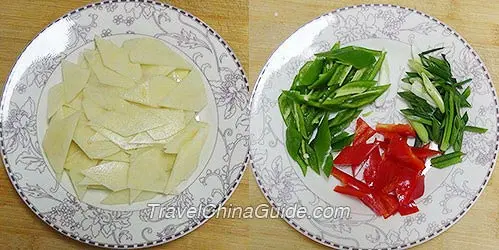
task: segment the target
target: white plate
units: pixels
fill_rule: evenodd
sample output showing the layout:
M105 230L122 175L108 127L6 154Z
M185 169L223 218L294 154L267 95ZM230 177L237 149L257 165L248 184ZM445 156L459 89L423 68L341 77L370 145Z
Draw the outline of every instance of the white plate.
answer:
M346 249L383 248L406 248L426 241L438 235L458 221L468 210L482 192L491 175L496 160L498 141L498 110L496 94L488 72L483 63L467 42L453 30L439 21L421 12L399 6L374 4L346 7L321 16L303 26L288 38L271 56L258 78L252 98L250 128L250 150L254 175L264 195L273 206L281 211L296 205L305 207L309 216L315 207L340 206L349 206L351 210L351 219L327 219L323 216L299 218L283 217L292 227L308 237L329 247ZM463 163L442 170L432 169L427 173L425 194L417 202L420 212L404 217L396 215L386 220L377 216L368 208L358 201L337 193L331 189L340 183L332 177L319 176L312 171L304 178L298 165L289 157L284 144L285 127L276 101L282 89L289 89L293 79L301 66L316 53L327 50L338 40L344 45L354 44L387 51L387 61L390 67L390 82L392 86L385 98L380 98L375 104L364 109L362 113L373 111L365 120L372 125L381 122L388 123L403 122L403 118L398 111L403 102L395 96L411 52L411 43L423 50L443 46L453 68L453 73L460 81L472 76L470 99L473 107L469 112L471 124L488 128L488 132L484 134L465 133L462 151L466 153Z
M187 12L162 3L137 1L108 2L94 4L75 10L49 25L28 45L14 66L6 84L1 105L1 142L3 158L8 175L18 193L35 214L52 227L63 234L85 243L103 247L137 248L161 244L178 238L194 230L212 216L214 211L225 203L239 183L243 173L248 150L249 120L248 104L249 94L246 77L238 60L227 44L216 32L203 22ZM197 169L189 179L179 186L177 195L159 196L150 201L130 205L108 206L99 204L100 192L88 193L83 201L78 201L67 175L58 185L40 146L46 127L47 89L61 81L61 59L67 59L74 62L84 48L91 48L96 34L120 44L127 39L146 36L159 39L190 61L204 75L208 98L208 105L197 117L210 124L210 133ZM199 212L192 216L183 215L176 218L159 217L158 208L151 218L148 203L160 203L164 208L173 207L181 211L193 207Z

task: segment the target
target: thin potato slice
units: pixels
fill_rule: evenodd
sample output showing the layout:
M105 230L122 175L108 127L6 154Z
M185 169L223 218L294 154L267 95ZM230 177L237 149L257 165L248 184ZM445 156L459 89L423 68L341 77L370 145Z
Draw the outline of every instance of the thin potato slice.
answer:
M161 101L160 106L172 108L177 109L187 110L199 112L203 109L207 102L206 94L204 85L200 74L198 71L194 70L180 83L178 85L175 89L171 91L165 99Z
M129 162L130 160L130 156L126 153L123 151L121 151L117 153L107 157L106 157L101 160L110 161L114 161Z
M127 184L129 164L124 162L111 161L113 162L106 162L88 169L81 171L84 175L94 180L100 184L104 186L113 191L119 191L127 188Z
M47 115L47 116L49 120L60 108L64 103L64 85L61 83L56 85L49 89L48 94Z
M67 106L72 108L72 109L81 111L82 109L82 104L83 94L81 91L72 101L67 104Z
M172 66L176 68L185 68L190 69L191 65L182 57L173 51L161 41L156 39L150 38L138 38L136 39L127 40L123 44L123 48L129 51L130 61L134 63L153 65L161 65Z
M115 192L111 192L99 203L106 205L114 205L125 204L129 204L130 190L131 189L125 189Z
M142 191L133 201L134 202L140 202L152 199L156 197L159 193L146 191Z
M80 172L83 170L94 166L99 162L96 160L92 160L72 141L64 166L65 170L66 169L76 193L80 200L83 198L87 190L87 186L81 185L77 185L86 177Z
M169 73L168 76L170 78L176 82L179 83L181 82L190 74L191 70L185 69L175 69L175 70Z
M167 165L170 160L166 154L160 148L154 147L144 151L140 151L131 158L128 180L128 185L131 189L135 189L156 192L162 192L166 186L168 178L168 172L165 171L163 166Z
M142 190L132 189L128 189L130 190L129 201L130 204L133 203L142 192Z
M164 150L165 153L174 154L178 153L184 145L184 144L190 140L192 140L200 128L204 128L208 127L208 124L202 122L198 122L194 121L190 123L189 123L187 127L172 137L167 139L167 142L165 143Z
M174 66L156 65L141 65L142 71L142 79L148 79L154 76L167 76L176 69Z
M114 86L128 88L133 87L135 84L134 80L132 79L117 73L105 67L101 59L100 53L96 50L88 50L84 52L85 59L88 61L89 66L95 74L97 78L100 83L109 85Z
M90 139L97 132L90 128L88 121L82 116L79 121L74 133L73 138L74 142L82 149L89 158L94 159L102 159L117 153L121 150L119 147L110 141L99 141L91 142Z
M42 145L48 160L53 169L55 173L62 173L64 166L65 160L68 153L72 138L80 116L80 111L70 116L61 120L56 120L51 123L46 132Z
M128 51L125 50L117 46L111 41L96 37L95 42L97 48L101 56L103 64L107 67L122 75L123 75L136 81L140 80L142 76L142 71L140 65L138 64L131 63L128 56Z
M90 75L90 71L87 69L81 67L80 65L74 64L68 61L64 60L62 63L62 67L63 81L62 83L64 87L65 101L67 103L74 99L78 94L86 85L88 79Z
M177 155L176 159L165 189L164 188L164 193L170 194L174 192L175 188L183 181L187 179L194 171L197 167L199 163L199 157L207 137L208 133L208 129L202 126L198 131L193 139L185 143Z
M93 129L117 145L121 148L125 150L136 149L136 148L147 147L147 145L135 144L129 143L129 142L132 138L132 136L128 137L124 137L118 134L117 134L110 130L101 127L95 126L91 126L92 130Z

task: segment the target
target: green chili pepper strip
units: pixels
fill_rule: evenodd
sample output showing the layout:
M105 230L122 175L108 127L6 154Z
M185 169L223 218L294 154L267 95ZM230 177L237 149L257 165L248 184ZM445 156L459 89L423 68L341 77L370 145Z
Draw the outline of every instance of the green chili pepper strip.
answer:
M292 159L297 162L300 167L302 171L304 176L306 175L307 171L307 165L300 155L300 150L301 142L302 140L301 135L297 130L290 126L286 130L286 147L289 154Z
M447 161L448 160L455 158L459 158L465 154L459 151L457 151L452 153L451 153L435 157L431 159L431 161L432 165Z
M297 76L297 80L296 81L295 86L307 86L313 84L317 79L322 70L323 66L324 60L318 59L316 59L312 61L308 61L300 70Z
M476 133L482 134L487 132L488 129L474 126L465 126L464 129L466 131Z
M421 139L421 141L425 144L429 142L429 137L428 132L423 124L418 122L409 120L410 125L413 127L416 132L417 136Z
M337 88L335 97L340 97L342 96L361 93L367 90L376 85L377 81L353 81L341 86L338 90Z
M457 164L462 162L462 160L461 156L457 157L456 157L443 161L433 164L432 162L432 166L436 168L441 169Z
M293 107L292 111L295 122L295 125L298 131L302 136L303 138L307 138L310 136L308 136L302 111L299 104L297 103L293 103Z
M326 165L327 158L330 157L331 145L331 138L328 121L327 116L328 115L324 115L320 124L318 128L317 134L312 144L316 154L317 162L319 169L324 169Z
M370 70L366 70L363 75L361 79L364 80L373 80L380 70L385 59L386 53L387 52L382 52L380 56L374 65Z

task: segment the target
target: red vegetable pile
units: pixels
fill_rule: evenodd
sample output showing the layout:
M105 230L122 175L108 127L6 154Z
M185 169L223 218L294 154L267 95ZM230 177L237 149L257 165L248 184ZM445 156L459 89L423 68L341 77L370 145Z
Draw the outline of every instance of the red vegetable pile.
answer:
M334 167L331 174L344 185L335 187L334 191L357 198L370 208L377 214L386 218L398 212L402 215L407 215L420 211L413 200L422 196L424 192L424 176L421 172L425 167L426 158L440 154L440 151L430 150L427 144L423 148L410 147L407 142L408 137L416 137L414 129L409 124L378 124L375 131L363 120L359 118L356 123L355 135L352 145L344 148L334 161ZM355 177L357 167L364 165L363 182ZM375 140L371 143L366 142L377 133L383 135L384 140ZM351 165L352 175L348 174L338 168Z

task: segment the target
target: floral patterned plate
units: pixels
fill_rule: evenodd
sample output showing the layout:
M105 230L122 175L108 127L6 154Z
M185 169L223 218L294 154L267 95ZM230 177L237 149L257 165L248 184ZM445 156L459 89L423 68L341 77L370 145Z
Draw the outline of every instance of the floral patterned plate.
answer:
M498 108L496 94L488 72L480 58L465 40L452 29L436 19L418 11L398 6L373 4L346 7L321 16L305 25L289 37L272 55L261 72L252 97L250 121L250 152L254 174L263 193L270 203L281 212L296 205L305 206L308 216L301 218L282 216L292 227L308 237L329 247L345 249L386 248L391 249L407 248L424 242L435 237L457 222L467 212L483 191L493 171L498 148ZM473 108L469 111L471 123L488 128L488 132L484 134L465 133L462 152L467 153L462 163L442 170L432 169L427 173L425 195L416 201L421 212L403 217L396 215L386 220L376 216L358 201L336 193L331 189L339 183L336 179L317 175L311 172L304 178L299 167L287 154L284 144L285 127L276 101L282 89L288 89L295 75L303 63L317 52L327 50L338 40L344 45L353 44L386 50L392 86L385 98L381 98L363 112L374 111L366 118L369 124L402 122L403 118L398 111L402 101L395 97L399 83L411 54L411 44L423 49L445 46L445 52L451 62L454 74L458 79L473 78L471 99ZM351 210L350 218L327 219L323 216L311 217L314 207L328 207L349 206Z
M237 186L242 176L247 158L249 134L249 92L245 75L236 57L225 41L209 26L189 13L165 4L148 1L109 1L89 5L71 12L46 27L25 49L14 66L6 84L1 104L1 134L0 138L3 160L9 177L19 195L37 216L56 230L76 240L101 247L120 248L139 248L161 244L178 238L194 230L208 220L218 208L225 203ZM155 198L151 201L167 208L174 208L181 212L192 207L198 209L196 214L177 216L159 216L158 208L154 210L144 202L131 205L113 206L102 205L91 199L86 199L82 202L77 199L67 176L58 185L40 147L46 125L47 90L62 79L60 63L63 58L74 62L83 49L93 47L93 39L97 34L119 43L127 39L147 36L159 39L181 54L204 74L209 104L199 115L200 119L210 123L211 130L197 170L180 188L179 194Z

